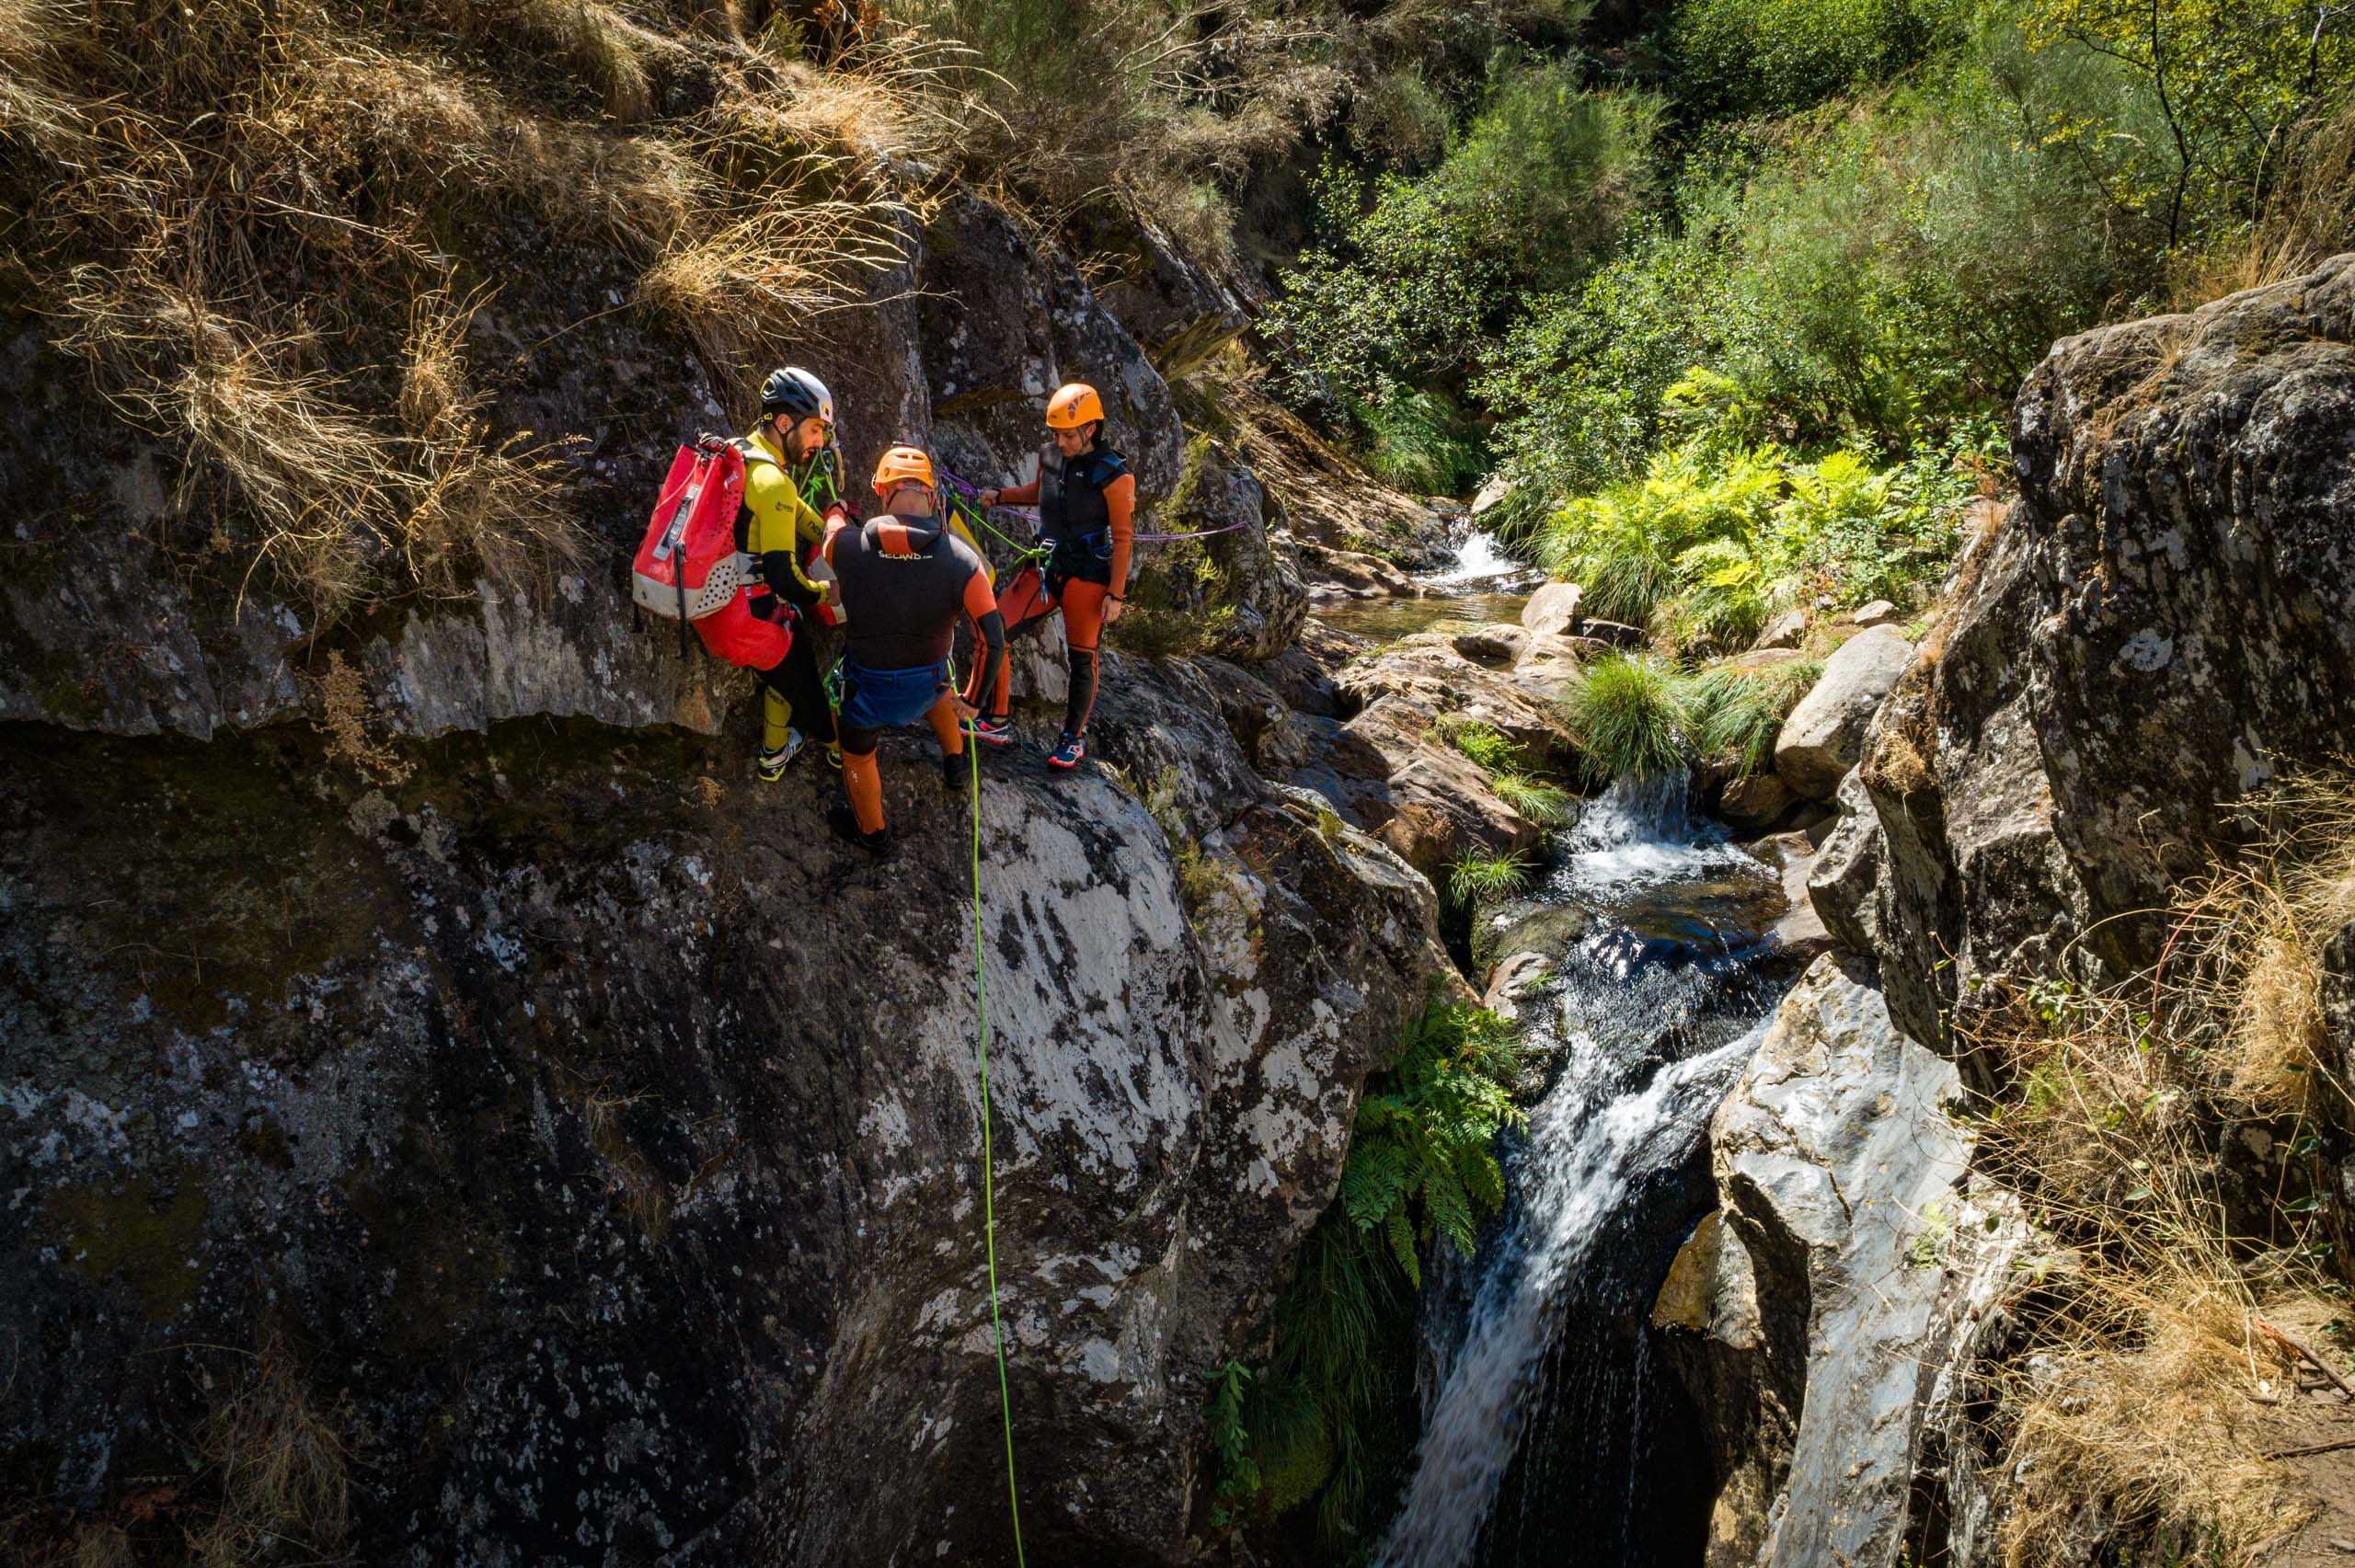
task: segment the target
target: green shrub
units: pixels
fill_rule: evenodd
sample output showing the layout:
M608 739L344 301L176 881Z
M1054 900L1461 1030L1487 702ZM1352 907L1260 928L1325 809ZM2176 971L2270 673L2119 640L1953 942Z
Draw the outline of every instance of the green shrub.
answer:
M1452 495L1479 471L1480 454L1476 442L1465 438L1460 414L1443 395L1396 386L1380 403L1353 403L1348 410L1362 439L1361 452L1368 468L1387 485L1419 495Z
M1583 585L1583 606L1603 618L1644 625L1662 604L1686 590L1729 578L1730 558L1721 551L1694 551L1714 542L1730 541L1746 555L1781 492L1782 475L1771 453L1740 453L1720 460L1706 441L1695 441L1655 455L1641 478L1574 498L1545 524L1538 541L1539 556L1552 571ZM1737 593L1735 586L1715 589L1722 597Z
M1525 289L1563 286L1589 265L1645 197L1660 108L1650 97L1581 88L1570 66L1555 63L1505 74L1441 167L1414 180L1388 174L1370 180L1331 161L1310 185L1317 214L1315 240L1282 275L1282 293L1267 320L1288 345L1274 383L1296 406L1337 410L1354 402L1387 406L1401 385L1426 388L1468 373L1485 337L1504 327Z
M1841 92L1891 79L1926 56L1940 40L1939 7L1912 0L1683 0L1670 29L1670 45L1680 97L1694 109L1738 115L1784 113L1807 108Z
M1564 699L1567 718L1591 775L1603 783L1626 775L1660 776L1686 767L1693 757L1690 724L1677 674L1665 661L1647 654L1616 654L1589 662Z
M1298 1251L1295 1275L1269 1312L1270 1351L1265 1366L1244 1374L1232 1364L1213 1375L1208 1422L1220 1463L1219 1516L1270 1517L1313 1500L1327 1539L1340 1539L1354 1522L1381 1466L1402 1456L1407 1436L1397 1419L1411 1375L1413 1306L1423 1249L1443 1242L1470 1256L1480 1228L1501 1207L1505 1190L1493 1147L1499 1130L1522 1119L1512 1099L1519 1077L1518 1052L1503 1022L1485 1010L1442 1004L1435 993L1420 1019L1407 1028L1393 1068L1369 1082L1355 1121L1338 1194Z

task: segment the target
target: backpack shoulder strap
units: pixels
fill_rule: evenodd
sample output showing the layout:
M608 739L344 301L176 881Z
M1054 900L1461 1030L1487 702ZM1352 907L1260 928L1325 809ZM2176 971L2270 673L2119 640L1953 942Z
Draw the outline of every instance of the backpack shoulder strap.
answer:
M742 457L748 470L754 463L764 464L783 471L782 464L757 443L747 437L739 436L731 439L730 444L734 446Z

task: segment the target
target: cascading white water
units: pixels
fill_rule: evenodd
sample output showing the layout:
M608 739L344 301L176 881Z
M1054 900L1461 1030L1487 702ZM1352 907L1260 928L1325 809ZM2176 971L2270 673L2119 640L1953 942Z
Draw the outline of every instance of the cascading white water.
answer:
M1439 588L1518 575L1529 568L1504 554L1493 534L1478 531L1469 535L1459 549L1456 562L1450 567L1419 576L1417 581L1428 587Z
M1707 945L1726 936L1676 896L1688 887L1762 883L1764 869L1742 853L1686 828L1683 780L1623 783L1588 807L1578 829L1565 837L1547 888L1550 898L1589 905L1598 917L1576 949L1560 956L1541 1031L1558 1037L1566 1056L1558 1076L1508 1161L1511 1207L1483 1250L1466 1307L1432 1333L1425 1427L1401 1505L1376 1560L1389 1568L1458 1568L1513 1553L1481 1550L1508 1473L1534 1436L1544 1441L1553 1422L1566 1303L1584 1289L1605 1320L1641 1310L1654 1279L1597 1298L1592 1276L1626 1276L1632 1262L1596 1253L1626 1211L1693 1158L1707 1121L1763 1033L1766 998L1750 994L1739 960L1712 961ZM1629 1334L1629 1366L1584 1368L1577 1422L1598 1415L1637 1428L1646 1378L1641 1333ZM1608 1487L1618 1512L1628 1512L1638 1461L1630 1438L1611 1452L1626 1471ZM1624 1532L1616 1545L1569 1560L1601 1564L1629 1560Z

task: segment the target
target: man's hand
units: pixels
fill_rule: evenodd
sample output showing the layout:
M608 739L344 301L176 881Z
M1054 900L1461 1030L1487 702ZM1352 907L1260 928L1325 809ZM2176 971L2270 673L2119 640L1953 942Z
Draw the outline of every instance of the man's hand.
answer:
M952 691L948 693L954 715L961 721L971 721L980 715L980 708L974 704L966 700L961 693Z
M1108 596L1104 603L1101 620L1104 624L1109 625L1120 618L1125 607L1123 599Z
M976 499L983 508L995 508L999 503L1002 493L997 487L983 488L976 493Z

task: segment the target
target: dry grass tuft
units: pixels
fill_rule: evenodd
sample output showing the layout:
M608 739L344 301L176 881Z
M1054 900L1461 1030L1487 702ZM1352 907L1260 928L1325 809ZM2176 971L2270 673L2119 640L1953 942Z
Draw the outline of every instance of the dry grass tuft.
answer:
M352 1413L344 1406L323 1410L283 1356L265 1351L240 1390L216 1409L202 1431L200 1447L221 1488L220 1511L189 1539L190 1560L201 1568L236 1568L287 1561L290 1551L311 1563L337 1559L349 1538L350 1476L355 1459L347 1436Z
M2180 266L2171 292L2177 307L2183 310L2244 290L2266 286L2302 275L2326 258L2355 244L2355 105L2347 105L2332 116L2300 126L2289 136L2279 173L2257 222L2237 240L2188 258Z
M2268 1548L2310 1516L2281 1470L2261 1458L2249 1418L2252 1395L2290 1387L2295 1369L2254 1325L2249 1304L2187 1276L2154 1289L2146 1281L2100 1271L2074 1283L2074 1332L2016 1371L2002 1395L2015 1426L2011 1451L2016 1476L1997 1535L2005 1568L2038 1568L2092 1505L2120 1523L2139 1528L2178 1560L2253 1568Z
M649 119L653 106L652 84L645 55L655 40L619 13L595 0L449 0L440 8L446 22L463 36L514 40L536 54L557 62L570 76L589 89L609 119L624 126L637 126Z
M85 1526L77 1534L69 1562L72 1568L136 1568L137 1559L131 1539L120 1526L109 1521L97 1521Z
M717 384L740 397L748 395L748 368L773 356L773 349L808 333L812 317L861 302L854 280L899 265L905 256L899 205L893 200L814 197L807 188L831 180L838 160L807 154L788 166L730 220L713 230L678 235L639 280L638 301L691 335Z
M2310 1111L2344 1119L2354 1103L2326 1051L2320 999L2322 951L2355 916L2355 774L2342 772L2308 773L2283 781L2244 805L2260 849L2240 866L2200 888L2182 925L2202 979L2228 1000L2227 1086L2230 1093L2261 1114L2286 1116Z
M2019 1307L2028 1344L1993 1376L1988 1436L2005 1478L2000 1539L2006 1565L2028 1568L2088 1519L2106 1518L2135 1551L2251 1568L2309 1512L2286 1473L2262 1458L2251 1401L2278 1400L2292 1370L2267 1320L2332 1314L2324 1266L2337 1242L2330 1177L2312 1128L2326 1074L2315 1003L2320 947L2355 915L2355 780L2325 773L2285 782L2246 806L2257 848L2234 868L2187 891L2166 956L2154 972L2107 991L2088 991L2062 982L1997 983L2001 1003L1982 1016L1970 1043L1996 1054L2008 1092L1988 1113L1979 1146L1981 1168L2022 1196L2056 1249L2032 1271L2040 1285ZM2281 1166L2235 1174L2240 1124L2252 1124L2253 1147L2283 1150Z

